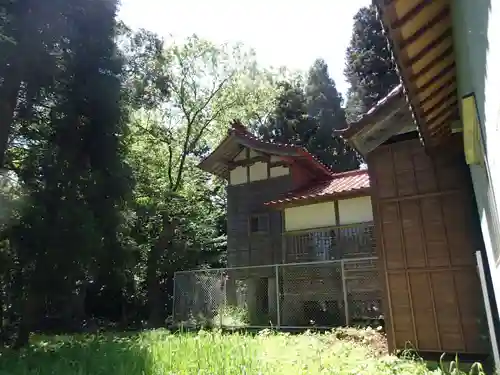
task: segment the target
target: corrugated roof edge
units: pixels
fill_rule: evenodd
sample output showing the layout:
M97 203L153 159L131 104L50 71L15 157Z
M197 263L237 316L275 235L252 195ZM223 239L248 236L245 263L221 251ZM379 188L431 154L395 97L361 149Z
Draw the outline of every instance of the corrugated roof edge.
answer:
M332 176L331 180L323 181L318 181L316 185L309 186L308 188L302 188L298 190L292 191L287 194L288 196L281 199L273 200L263 204L267 206L273 206L292 202L309 200L310 199L328 197L328 198L341 196L356 193L366 193L367 196L370 192L369 177L368 169L358 169L358 170L336 173ZM366 184L363 184L358 187L350 188L344 190L331 193L319 193L307 194L307 191L312 191L315 187L323 185L327 183L331 183L340 178L352 176L357 176L359 175L364 175L367 179Z

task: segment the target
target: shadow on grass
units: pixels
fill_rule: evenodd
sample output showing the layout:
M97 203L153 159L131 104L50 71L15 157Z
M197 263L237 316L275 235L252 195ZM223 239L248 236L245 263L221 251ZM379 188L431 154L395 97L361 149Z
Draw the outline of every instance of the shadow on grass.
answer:
M104 334L103 335L69 336L58 336L47 338L40 337L35 339L30 347L19 351L4 350L0 354L0 375L36 375L81 375L85 374L100 375L152 374L154 365L148 350L148 346L138 338L130 335Z

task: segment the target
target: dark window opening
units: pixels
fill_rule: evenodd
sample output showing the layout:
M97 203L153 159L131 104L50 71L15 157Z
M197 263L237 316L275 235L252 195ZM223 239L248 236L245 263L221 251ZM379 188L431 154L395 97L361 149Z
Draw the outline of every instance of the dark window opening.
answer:
M269 220L267 215L263 214L258 214L260 215L252 215L250 218L250 222L249 224L251 233L267 233L269 230Z

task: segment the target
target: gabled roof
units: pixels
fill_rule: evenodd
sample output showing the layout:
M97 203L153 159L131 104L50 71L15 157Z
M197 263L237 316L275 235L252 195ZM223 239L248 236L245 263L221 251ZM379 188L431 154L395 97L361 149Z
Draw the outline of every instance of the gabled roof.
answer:
M399 84L390 91L385 97L380 100L371 108L365 113L355 122L351 123L347 128L340 131L340 133L343 137L348 138L363 130L366 126L373 122L373 119L383 111L383 108L403 98L403 85Z
M316 182L304 188L298 189L289 193L281 199L275 200L265 203L265 205L272 206L293 203L304 203L307 201L330 200L336 197L357 196L369 195L370 183L367 169L363 169L334 174L330 180L320 182Z
M385 97L378 102L356 122L352 123L345 129L334 132L348 141L361 155L365 156L374 149L395 135L416 130L416 126L414 122L404 94L404 88L400 83Z
M320 179L330 178L333 174L331 170L303 147L294 145L266 142L257 138L253 135L238 121L233 121L226 137L211 154L204 159L198 166L200 168L205 171L223 178L228 178L229 166L230 162L246 147L264 153L283 157L283 159L298 163L310 170Z

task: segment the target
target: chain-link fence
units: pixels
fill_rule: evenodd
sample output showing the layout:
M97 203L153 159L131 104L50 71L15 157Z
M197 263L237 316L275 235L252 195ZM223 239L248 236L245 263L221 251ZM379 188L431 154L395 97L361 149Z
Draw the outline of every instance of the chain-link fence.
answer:
M331 327L366 323L373 320L382 319L381 306L382 296L375 257L364 258L315 262L198 270L194 271L180 271L175 274L174 299L174 322L185 327L212 326L233 328L242 327L312 327Z

